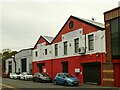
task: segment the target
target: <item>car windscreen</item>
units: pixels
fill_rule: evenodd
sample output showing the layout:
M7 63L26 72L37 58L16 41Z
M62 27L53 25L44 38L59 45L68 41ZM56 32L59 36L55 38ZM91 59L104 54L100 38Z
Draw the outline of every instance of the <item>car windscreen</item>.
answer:
M27 75L32 75L29 73L27 73Z
M43 73L42 75L48 77L48 74Z
M73 75L65 73L64 75L69 78L75 77Z

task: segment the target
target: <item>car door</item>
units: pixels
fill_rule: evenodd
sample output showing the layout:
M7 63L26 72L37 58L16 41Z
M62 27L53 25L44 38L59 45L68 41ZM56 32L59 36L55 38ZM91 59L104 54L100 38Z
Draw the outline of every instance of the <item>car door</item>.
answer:
M21 79L24 79L24 76L22 72L21 77Z
M57 83L64 84L64 80L65 78L63 74L59 74L58 79L59 82Z
M33 77L33 80L36 81L37 73L35 73Z
M35 76L35 80L38 81L39 81L40 74L38 72Z

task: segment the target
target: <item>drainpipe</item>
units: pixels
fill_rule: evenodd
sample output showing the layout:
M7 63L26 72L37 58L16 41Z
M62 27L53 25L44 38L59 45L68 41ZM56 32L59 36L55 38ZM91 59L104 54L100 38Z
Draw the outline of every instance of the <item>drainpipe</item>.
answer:
M86 33L85 35L85 54L86 52Z
M51 46L51 77L53 80L53 61L52 56L53 50L52 52L53 48Z

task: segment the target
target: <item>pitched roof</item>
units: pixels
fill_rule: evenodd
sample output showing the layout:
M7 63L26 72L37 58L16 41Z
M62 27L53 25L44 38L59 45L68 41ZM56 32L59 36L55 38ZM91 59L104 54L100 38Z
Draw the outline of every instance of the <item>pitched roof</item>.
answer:
M69 16L75 18L81 21L83 21L87 23L95 26L100 28L104 29L105 27L103 23L97 22L92 20L81 18L73 16Z
M33 48L34 50L36 46L41 38L42 38L47 42L50 44L54 38L49 36L43 36L41 35L38 40L34 46L35 47Z
M90 20L82 18L79 18L71 15L61 29L52 41L51 43L55 42L54 41L62 30L70 19L70 18L74 18L75 19L83 22L98 28L100 30L104 30L105 28L104 24Z
M103 23L95 22L95 21L82 18L78 18L80 19L87 22L99 27L104 28L105 28L104 24Z
M50 44L54 38L54 37L47 36L43 36Z
M25 48L27 49L21 49L18 53L22 52L20 51L32 50L34 48Z

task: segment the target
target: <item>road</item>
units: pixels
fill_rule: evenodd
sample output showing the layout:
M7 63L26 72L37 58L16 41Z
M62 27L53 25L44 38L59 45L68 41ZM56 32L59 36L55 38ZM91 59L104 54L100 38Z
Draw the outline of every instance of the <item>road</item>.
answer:
M58 89L65 88L63 89L67 88L65 89L69 88L69 90L73 88L74 89L79 89L80 90L81 87L81 90L87 90L89 88L90 89L91 87L91 90L94 88L95 88L95 90L97 89L100 90L101 87L101 90L120 90L120 89L113 87L105 87L94 85L86 85L72 86L67 86L59 85L55 85L52 83L42 83L30 81L18 80L11 79L5 78L3 78L2 81L2 86L3 90L7 88L10 90L10 89L14 90L12 89L17 90L26 89L24 90L29 89L27 90L32 89L33 90L33 89L48 88L54 89Z

